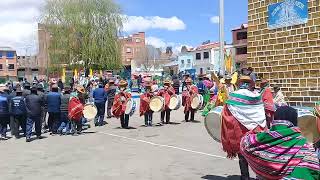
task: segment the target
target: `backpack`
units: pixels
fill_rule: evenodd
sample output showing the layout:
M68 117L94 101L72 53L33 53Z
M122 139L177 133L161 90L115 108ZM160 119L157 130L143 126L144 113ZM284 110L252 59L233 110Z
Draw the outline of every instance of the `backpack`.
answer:
M0 114L5 115L5 114L9 114L9 107L8 98L5 96L0 96Z
M73 97L70 101L68 107L68 118L71 120L76 121L80 121L83 115L83 111L84 107L83 105L78 98Z

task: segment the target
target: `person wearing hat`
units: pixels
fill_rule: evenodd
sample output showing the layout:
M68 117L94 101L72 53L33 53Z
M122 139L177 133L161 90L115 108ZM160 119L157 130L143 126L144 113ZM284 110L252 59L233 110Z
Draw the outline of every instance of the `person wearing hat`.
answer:
M69 132L69 128L71 125L71 124L68 117L68 111L69 101L71 97L70 92L71 92L71 88L68 86L64 86L64 92L61 96L60 115L61 123L57 131L59 135L60 134L63 134L63 130L66 129L66 132Z
M49 113L48 123L49 133L50 131L52 135L57 133L57 130L61 123L60 122L60 112L61 98L61 94L57 91L59 91L57 84L54 84L51 89L51 92L48 93L46 97L46 101L48 108L48 115Z
M29 82L25 82L24 85L23 93L23 97L25 97L30 94L31 94L31 93L30 89L31 85Z
M106 89L107 99L108 103L107 101L107 117L109 120L112 116L112 114L111 110L114 100L116 94L117 88L115 85L115 81L112 79L110 79L108 84L108 88Z
M33 124L35 124L35 129L36 135L38 139L42 139L43 138L41 135L41 113L44 102L43 101L37 94L37 87L35 86L34 85L31 89L31 94L26 96L25 101L27 114L26 129L26 142L31 142L31 138L32 134Z
M266 114L266 118L268 126L269 127L273 119L273 118L275 111L275 105L273 100L273 96L272 92L270 88L269 81L268 81L265 79L264 78L261 82L260 87L260 93L262 97L262 101L263 101Z
M7 89L6 85L2 84L0 84L0 140L8 140L7 135L7 126L10 122L10 114L9 110L10 96L4 91Z
M189 122L189 115L191 115L191 119L190 120L191 122L195 120L194 118L196 110L191 107L192 97L193 95L198 94L198 90L197 86L196 86L192 84L192 80L193 79L190 78L186 79L186 86L187 86L186 90L183 91L182 96L182 101L185 108L184 109L185 117L185 121L188 122Z
M16 139L20 138L19 129L19 127L21 127L23 131L24 136L26 136L26 118L27 120L26 113L27 113L26 108L25 99L22 95L22 91L21 88L17 88L19 89L16 89L16 96L11 99L11 104L10 102L11 108L11 113L12 117L11 130L13 137L14 135Z
M129 89L127 89L127 82L124 80L120 80L119 84L119 90L116 94L114 99L113 108L112 106L113 111L112 111L114 115L116 118L120 118L122 128L127 129L129 128L129 115L127 114L125 114L126 104L128 100L129 99L131 98L131 94Z
M93 93L94 103L97 108L98 112L96 117L95 120L95 126L103 126L104 122L105 110L105 106L107 98L107 94L104 88L102 83L99 83L98 88L94 89Z
M235 158L237 155L239 159L239 163L241 174L241 179L250 179L249 173L248 164L246 160L243 156L240 151L240 143L243 136L250 131L256 131L254 132L265 130L267 126L264 107L260 94L253 91L254 83L249 76L241 76L239 80L239 89L229 94L228 99L225 104L221 114L221 142L224 150L227 154L227 158Z
M42 107L41 118L42 129L42 133L46 133L47 131L47 124L46 120L47 108L46 97L47 94L45 94L43 84L39 83L38 85L37 83L37 95L43 100L44 104Z
M85 102L84 95L86 92L84 87L80 85L78 85L73 93L70 94L71 97L68 106L68 117L71 122L71 130L74 135L76 133L81 135L82 127L83 110Z
M144 115L145 122L145 126L152 126L153 112L150 108L150 101L151 99L154 95L152 91L152 83L150 82L145 82L144 87L145 87L145 91L140 97L140 116L142 116Z
M165 124L163 123L169 124L170 122L170 117L171 109L169 107L170 100L171 96L175 94L175 90L174 89L171 85L171 81L168 79L166 80L164 80L164 88L159 90L158 95L163 97L165 102L165 107L163 111L161 113L161 123L159 124ZM163 120L167 119L166 120L166 121Z

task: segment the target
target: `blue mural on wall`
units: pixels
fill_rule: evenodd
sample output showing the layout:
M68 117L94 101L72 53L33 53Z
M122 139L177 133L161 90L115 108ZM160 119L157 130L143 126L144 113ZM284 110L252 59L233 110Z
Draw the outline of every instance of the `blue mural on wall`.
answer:
M268 27L269 29L273 29L291 26L307 23L308 19L308 0L284 0L283 2L272 4L268 6L268 15L269 19L268 20Z

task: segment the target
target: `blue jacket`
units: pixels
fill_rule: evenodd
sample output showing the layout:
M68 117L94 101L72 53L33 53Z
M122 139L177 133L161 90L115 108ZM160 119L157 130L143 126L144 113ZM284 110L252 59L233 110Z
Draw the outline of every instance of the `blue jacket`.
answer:
M105 103L107 99L107 94L104 89L105 88L96 88L93 92L93 96L95 104L96 103Z
M60 113L61 98L61 94L57 92L49 92L46 98L47 98L47 100L48 112L59 113Z
M198 82L197 86L199 91L200 92L198 93L203 95L206 89L206 87L203 82L204 81L200 81L201 82Z
M14 115L24 115L28 112L26 111L25 98L22 96L17 96L11 99L11 114Z
M9 108L10 96L8 94L4 93L0 93L0 117L4 117L9 115Z

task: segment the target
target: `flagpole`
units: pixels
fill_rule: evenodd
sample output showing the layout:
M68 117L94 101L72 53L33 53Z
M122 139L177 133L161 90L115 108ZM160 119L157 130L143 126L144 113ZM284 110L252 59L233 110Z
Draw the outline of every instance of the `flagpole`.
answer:
M220 6L219 11L220 15L219 16L219 33L220 49L220 58L221 72L224 77L225 71L225 67L224 50L224 0L220 0L219 5Z

